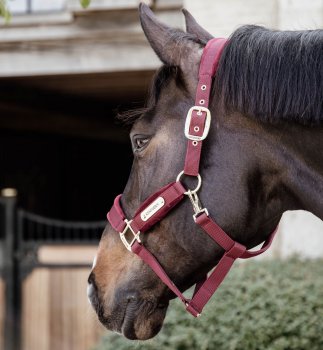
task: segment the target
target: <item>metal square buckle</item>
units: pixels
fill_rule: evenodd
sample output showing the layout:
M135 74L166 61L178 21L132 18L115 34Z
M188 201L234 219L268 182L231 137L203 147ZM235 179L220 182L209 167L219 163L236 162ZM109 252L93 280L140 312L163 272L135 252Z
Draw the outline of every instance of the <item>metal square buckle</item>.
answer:
M135 241L141 242L140 237L140 231L139 231L136 233L131 226L132 220L128 221L126 218L124 221L126 225L124 229L120 234L120 237L122 241L126 248L130 251L132 251L131 248ZM132 233L133 237L133 239L129 242L127 241L126 234L128 230Z
M190 140L196 141L200 141L204 140L207 136L210 128L211 120L211 114L209 109L205 107L199 106L193 106L188 111L185 123L185 127L184 132L186 137ZM206 113L206 118L203 132L202 136L192 135L191 135L189 131L191 122L192 116L193 111L197 111L197 115L202 115L202 111Z

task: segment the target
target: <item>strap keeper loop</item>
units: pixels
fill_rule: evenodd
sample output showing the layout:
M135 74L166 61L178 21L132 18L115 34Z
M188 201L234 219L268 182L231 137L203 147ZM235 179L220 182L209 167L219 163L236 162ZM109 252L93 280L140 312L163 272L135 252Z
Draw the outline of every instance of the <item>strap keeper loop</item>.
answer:
M235 242L233 246L225 253L226 256L230 258L236 259L242 256L246 250L246 247L243 245L237 242Z

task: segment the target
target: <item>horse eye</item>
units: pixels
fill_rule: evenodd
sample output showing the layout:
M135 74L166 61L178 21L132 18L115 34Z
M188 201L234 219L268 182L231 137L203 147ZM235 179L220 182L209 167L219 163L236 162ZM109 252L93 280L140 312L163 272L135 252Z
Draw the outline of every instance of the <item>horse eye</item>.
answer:
M140 151L144 149L148 144L150 140L150 138L146 136L145 136L138 135L134 137L134 151Z

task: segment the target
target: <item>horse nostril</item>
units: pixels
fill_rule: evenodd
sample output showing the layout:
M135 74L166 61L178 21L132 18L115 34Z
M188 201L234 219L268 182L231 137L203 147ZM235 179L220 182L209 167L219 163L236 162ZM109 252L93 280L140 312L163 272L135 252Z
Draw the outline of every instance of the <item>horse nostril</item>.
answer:
M136 293L131 292L133 293L128 293L126 296L127 302L129 303L137 301L137 297Z
M93 272L91 272L88 278L88 284L91 285L96 289L95 276Z
M97 305L98 301L97 296L97 288L95 282L95 275L92 273L91 273L88 279L87 293L88 299L90 303L93 306Z

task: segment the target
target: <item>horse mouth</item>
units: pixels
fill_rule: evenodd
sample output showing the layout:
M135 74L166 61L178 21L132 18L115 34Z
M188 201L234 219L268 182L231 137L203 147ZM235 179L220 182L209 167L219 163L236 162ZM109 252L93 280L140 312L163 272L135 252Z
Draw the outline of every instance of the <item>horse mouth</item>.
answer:
M166 303L154 305L154 303L144 301L139 302L141 303L129 302L121 308L120 307L109 317L104 317L102 313L98 313L99 320L107 329L121 334L129 340L147 340L157 335L161 329L165 318L168 306L168 302Z

